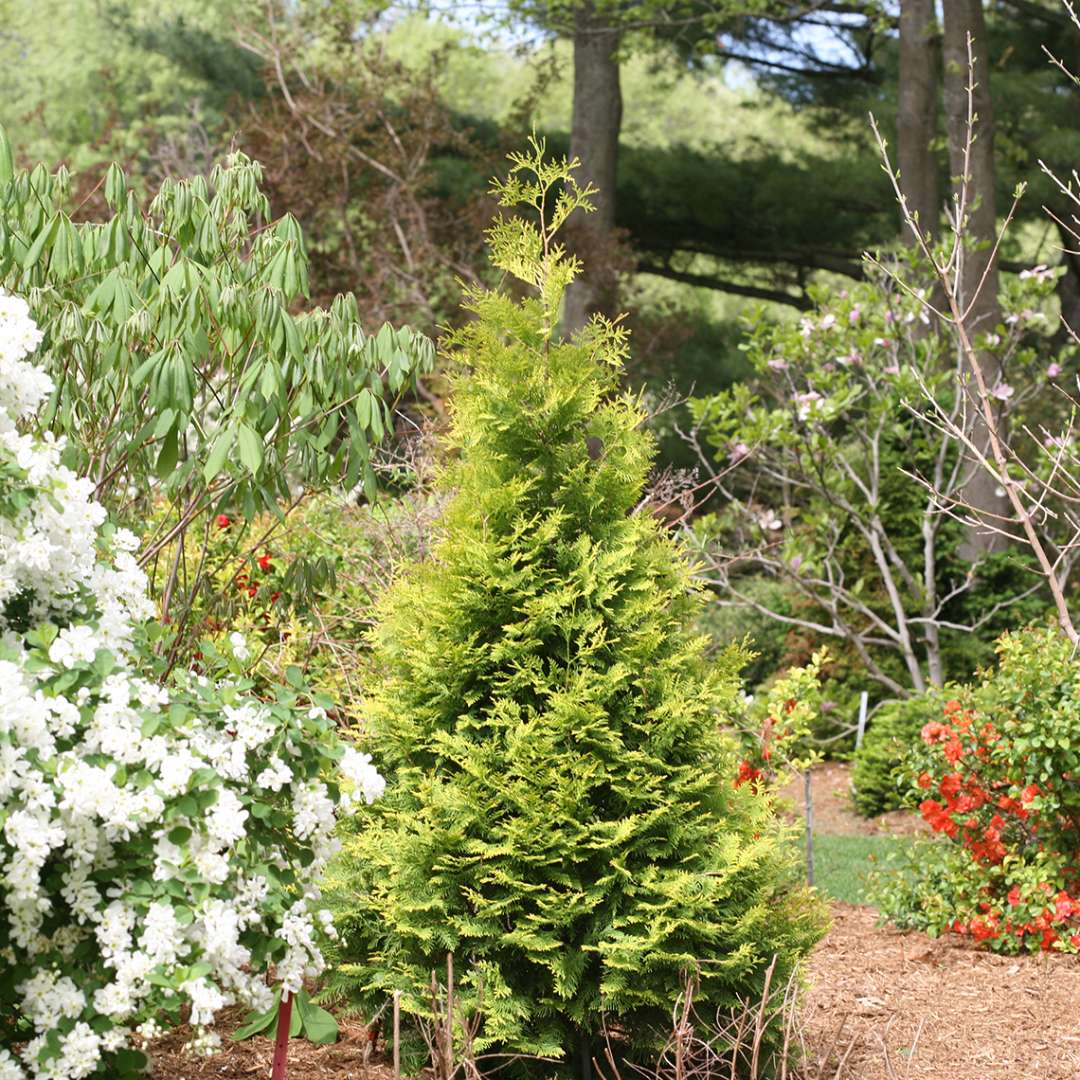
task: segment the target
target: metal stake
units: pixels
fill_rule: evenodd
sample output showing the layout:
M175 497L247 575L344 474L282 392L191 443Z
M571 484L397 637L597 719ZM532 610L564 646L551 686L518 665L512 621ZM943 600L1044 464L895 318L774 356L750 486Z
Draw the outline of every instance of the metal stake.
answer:
M285 1080L286 1074L289 1037L293 1001L291 993L283 992L278 1011L277 1029L272 1066L271 1080Z
M808 884L814 886L814 880L813 819L812 786L812 775L811 770L807 769L804 774L804 786L806 833L806 855Z
M395 1080L400 1080L401 1076L400 1055L400 991L394 991L393 998L393 1068Z
M864 737L867 717L868 701L868 691L862 691L860 698L860 704L856 737L856 749L859 748Z

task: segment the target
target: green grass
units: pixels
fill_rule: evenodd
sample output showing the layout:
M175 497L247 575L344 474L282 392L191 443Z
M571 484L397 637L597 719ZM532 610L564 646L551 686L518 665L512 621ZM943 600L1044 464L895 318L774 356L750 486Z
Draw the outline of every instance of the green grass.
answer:
M837 835L815 833L814 853L815 865L815 884L821 892L834 899L855 904L866 904L866 877L869 872L884 861L887 855L900 852L912 843L908 837Z

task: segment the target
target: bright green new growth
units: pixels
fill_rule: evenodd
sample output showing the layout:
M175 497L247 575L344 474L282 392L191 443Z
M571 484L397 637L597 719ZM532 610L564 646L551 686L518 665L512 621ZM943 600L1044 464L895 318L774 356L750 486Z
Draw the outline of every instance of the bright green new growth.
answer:
M607 1012L634 1041L649 1042L667 1022L687 971L697 971L704 1013L755 993L774 954L781 980L822 932L822 912L796 881L795 857L766 797L734 787L736 756L720 725L735 707L741 654L731 651L710 669L690 625L701 601L682 553L650 514L637 511L652 453L639 402L616 391L626 335L600 320L570 343L553 334L561 293L577 267L553 241L554 227L589 194L575 186L565 163L546 165L538 144L529 157L514 157L510 180L496 189L505 205L524 203L550 214L540 227L518 216L490 230L494 263L539 291L524 301L478 288L466 294L474 318L452 338L451 349L462 370L454 382L450 462L440 482L454 492L433 559L411 567L382 603L373 643L377 671L368 702L369 730L392 783L360 834L349 836L334 886L344 938L337 989L377 1001L400 988L406 1012L425 1013L432 973L454 952L461 1003L484 1016L479 1047L555 1056L585 1048Z

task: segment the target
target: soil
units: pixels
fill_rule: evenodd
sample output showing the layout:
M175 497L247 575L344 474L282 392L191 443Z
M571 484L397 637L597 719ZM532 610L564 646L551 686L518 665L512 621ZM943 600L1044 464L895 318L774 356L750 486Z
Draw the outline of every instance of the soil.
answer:
M920 815L904 810L893 811L871 819L865 818L856 813L851 799L850 764L830 761L816 766L812 771L812 802L815 832L836 835L914 835L929 831ZM782 790L782 795L795 803L800 819L805 812L804 783L801 775Z

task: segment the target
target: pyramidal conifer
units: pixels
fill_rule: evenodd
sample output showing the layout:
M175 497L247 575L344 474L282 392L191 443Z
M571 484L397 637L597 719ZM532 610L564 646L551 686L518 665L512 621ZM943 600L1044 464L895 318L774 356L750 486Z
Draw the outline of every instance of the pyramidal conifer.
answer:
M619 325L598 318L571 342L558 339L560 297L579 267L555 238L570 212L590 207L567 162L550 162L536 143L496 188L502 206L515 208L488 232L494 265L529 288L525 300L478 287L466 292L471 319L450 338L452 428L440 485L452 494L433 556L405 571L378 608L367 702L370 737L390 786L361 831L348 836L334 884L343 934L337 988L363 991L372 1000L399 989L405 1011L428 1012L432 974L454 953L458 1007L483 1015L477 1047L564 1058L595 1053L605 1015L626 1036L646 1042L666 1027L688 972L697 974L699 1003L708 1012L758 992L773 957L781 980L822 933L821 907L798 883L796 857L768 799L736 785L736 752L722 728L737 706L739 656L707 662L692 623L702 601L684 553L640 502L653 451L639 400L617 389L628 340Z

